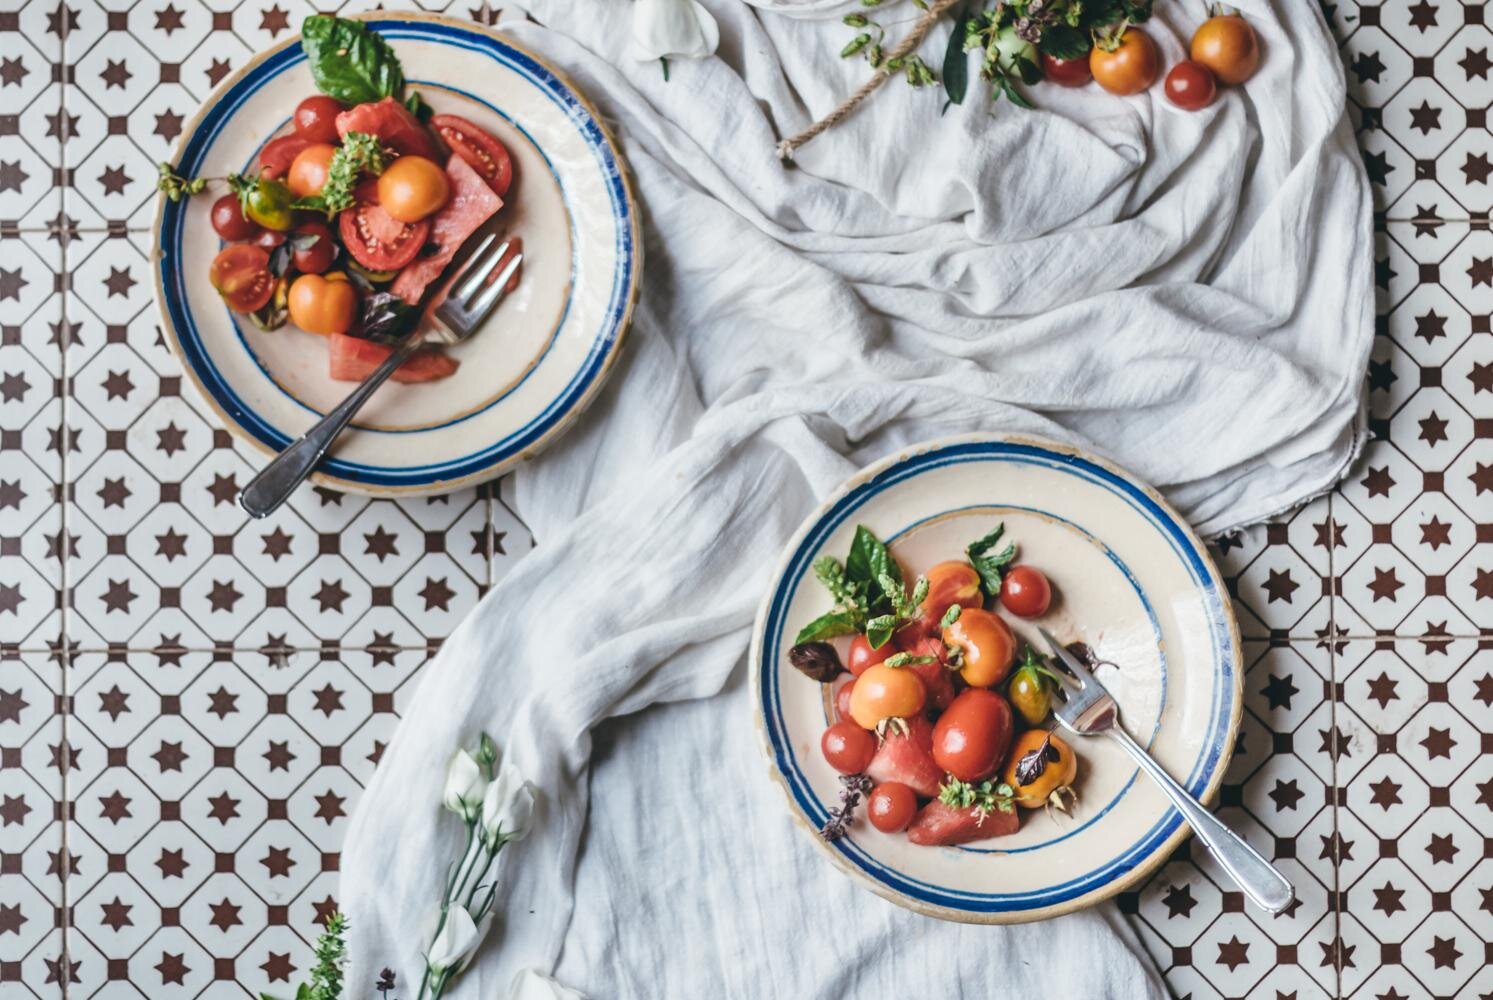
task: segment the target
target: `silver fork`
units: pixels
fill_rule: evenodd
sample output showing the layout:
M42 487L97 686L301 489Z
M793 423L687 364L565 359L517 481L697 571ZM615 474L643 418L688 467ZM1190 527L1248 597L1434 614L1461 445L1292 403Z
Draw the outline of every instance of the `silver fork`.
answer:
M1208 846L1221 866L1256 904L1273 915L1284 911L1291 903L1295 892L1287 879L1250 845L1207 810L1148 755L1119 724L1119 710L1115 700L1079 659L1068 652L1046 629L1038 628L1052 653L1072 674L1072 678L1060 676L1060 701L1053 712L1064 728L1079 735L1107 735L1120 745L1165 792L1199 838Z
M520 252L503 262L513 240L505 239L494 248L497 235L489 233L477 246L453 284L444 302L433 313L438 322L434 330L411 332L375 371L309 430L277 456L246 485L239 494L239 505L253 517L262 519L280 506L323 458L337 437L371 396L403 362L432 339L445 344L456 344L472 336L506 293L506 287L524 259ZM445 275L431 283L427 296L445 284Z

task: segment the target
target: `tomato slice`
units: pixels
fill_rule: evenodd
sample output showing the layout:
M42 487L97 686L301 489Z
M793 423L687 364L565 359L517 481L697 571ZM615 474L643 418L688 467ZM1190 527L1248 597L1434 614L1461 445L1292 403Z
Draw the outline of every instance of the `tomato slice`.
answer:
M275 279L269 268L269 255L264 249L253 244L236 244L223 249L214 259L210 268L210 281L231 309L240 312L253 312L268 303L274 289Z
M442 114L434 116L429 124L456 155L473 167L494 192L500 196L506 193L512 181L512 163L509 153L500 141L484 130L459 116Z
M414 260L429 239L430 223L428 219L412 223L402 223L388 215L377 202L376 184L366 181L357 188L358 202L338 215L338 227L343 244L354 259L365 267L377 271L390 271L400 269Z
M287 174L296 156L312 142L300 135L287 135L269 141L260 151L258 157L259 175L279 180Z

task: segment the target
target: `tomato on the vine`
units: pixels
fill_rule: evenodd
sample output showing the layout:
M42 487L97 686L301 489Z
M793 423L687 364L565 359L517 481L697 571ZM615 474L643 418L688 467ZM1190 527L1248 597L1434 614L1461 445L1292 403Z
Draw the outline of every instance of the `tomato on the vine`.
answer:
M1088 53L1069 59L1061 59L1043 52L1042 59L1042 71L1045 79L1058 85L1073 88L1084 86L1094 78L1090 66L1090 57Z
M290 207L293 197L289 187L277 180L262 178L256 181L244 181L245 187L240 193L244 215L266 229L282 232L290 228L294 220L294 214Z
M877 747L877 741L874 734L852 722L842 721L829 726L821 736L821 749L825 758L833 768L844 774L856 774L864 771L874 757Z
M911 822L918 808L916 793L902 782L882 782L874 788L867 800L867 813L872 825L881 832L892 833L904 830Z
M973 687L989 687L1000 683L1007 676L1016 652L1016 640L1009 626L997 614L978 608L964 609L959 617L943 629L943 640L949 646L959 651L962 657L961 675L966 683Z
M1165 80L1165 94L1172 104L1184 110L1199 110L1211 104L1216 95L1217 87L1214 75L1208 67L1194 60L1185 60L1176 64L1168 73Z
M1123 96L1138 94L1152 85L1159 74L1160 58L1156 43L1144 32L1135 28L1126 28L1118 41L1097 43L1089 54L1090 68L1094 78L1107 92Z
M1201 25L1194 34L1190 47L1191 58L1207 67L1224 84L1239 84L1250 78L1258 67L1260 52L1258 39L1251 25L1240 15L1220 15L1212 17Z
M235 244L224 249L213 259L209 274L210 282L233 311L248 313L261 308L271 297L276 281L269 268L269 255L261 248L251 244Z
M1017 565L1007 570L1003 576L1000 594L1001 605L1012 613L1023 618L1035 618L1045 614L1050 605L1052 593L1050 583L1042 572L1027 565Z
M250 240L260 232L259 225L245 216L238 196L230 193L218 198L213 204L211 210L211 224L221 238L228 241Z
M296 107L293 118L296 135L310 142L323 143L338 143L340 139L335 120L343 109L341 103L333 98L323 95L313 95L302 100Z

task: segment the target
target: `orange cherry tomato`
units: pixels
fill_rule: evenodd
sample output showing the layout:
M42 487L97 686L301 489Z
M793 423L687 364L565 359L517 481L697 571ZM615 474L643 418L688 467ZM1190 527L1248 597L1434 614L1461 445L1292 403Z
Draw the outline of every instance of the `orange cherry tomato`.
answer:
M1107 92L1123 96L1138 94L1152 85L1159 74L1160 60L1158 49L1149 35L1136 28L1127 28L1115 46L1107 50L1097 44L1090 52L1090 68L1094 78Z
M855 681L850 700L851 718L864 729L873 729L885 719L911 717L921 712L926 701L926 691L917 674L907 669L878 664L869 668Z
M216 255L210 266L209 280L232 310L245 313L252 312L264 306L273 293L276 280L269 269L269 254L262 248L252 244L235 244L227 247Z
M962 560L952 560L936 564L924 574L928 582L928 593L921 605L918 617L897 631L897 643L903 648L909 648L922 638L937 635L941 627L941 619L952 605L958 604L962 607L983 607L979 576L972 564Z
M971 688L958 695L938 719L934 729L932 754L938 766L961 781L972 782L982 781L996 772L1011 741L1013 716L1010 706L1001 695L981 688Z
M990 687L1004 680L1015 658L1017 642L1009 626L997 614L978 608L964 609L958 619L943 629L943 641L963 655L962 678L972 687Z
M873 649L864 634L855 636L851 643L846 663L848 669L853 675L858 676L871 666L882 662L898 651L890 642L877 649Z
M301 329L318 334L346 333L352 326L356 313L358 298L354 286L346 280L332 280L317 274L303 274L291 285L288 298L288 308L291 321Z
M899 782L883 782L875 787L867 801L867 813L872 825L881 832L892 833L904 830L911 822L918 808L916 793L908 786Z
M327 180L331 161L336 151L336 147L328 143L312 143L299 152L292 161L286 181L292 192L298 197L309 197L320 192Z
M1061 795L1061 790L1069 789L1076 777L1077 759L1070 746L1060 737L1039 729L1032 729L1021 734L1011 749L1002 779L1013 789L1016 803L1025 808L1038 808L1050 803L1061 806L1061 800L1052 798L1055 794ZM1029 785L1018 782L1017 773L1022 759L1040 748L1050 738L1050 749L1056 753L1046 756L1040 773Z
M1252 27L1241 15L1221 15L1210 18L1201 25L1193 36L1190 47L1191 59L1204 65L1224 84L1239 84L1250 78L1257 69L1261 57L1258 38Z
M400 157L387 167L378 179L377 188L379 204L387 214L399 222L414 223L432 215L445 205L450 193L449 181L444 168L421 156L408 155Z

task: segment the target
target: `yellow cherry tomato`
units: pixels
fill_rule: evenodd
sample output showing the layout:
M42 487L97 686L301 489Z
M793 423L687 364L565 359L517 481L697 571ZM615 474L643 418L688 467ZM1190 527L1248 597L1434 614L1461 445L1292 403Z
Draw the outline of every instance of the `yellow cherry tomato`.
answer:
M293 160L287 176L287 183L293 193L298 197L308 197L319 193L326 183L331 161L336 151L336 147L327 143L314 143L303 149Z
M321 275L305 274L297 278L290 288L288 299L288 308L291 320L295 325L308 332L325 335L345 332L352 327L356 313L358 298L354 286L346 280L329 280Z
M945 644L959 651L962 656L961 676L971 687L992 687L1005 679L1015 658L1017 642L1009 626L995 613L977 608L963 608L957 620L943 629L942 636Z
M1016 803L1025 808L1038 808L1048 804L1063 807L1062 796L1069 793L1077 772L1077 759L1070 746L1058 736L1039 729L1032 729L1021 734L1011 748L1002 779L1013 789ZM1022 760L1045 746L1045 742L1047 747L1042 756L1040 765L1031 768L1039 773L1028 783L1022 784L1018 779L1018 771L1023 770Z
M910 717L922 711L926 700L925 688L915 672L904 667L890 667L883 664L877 664L867 669L856 680L850 696L850 712L852 720L865 729L873 729L885 719Z
M379 204L388 215L400 222L415 223L434 213L444 206L449 196L449 182L444 169L430 160L419 156L408 155L397 158L380 176L377 185Z

